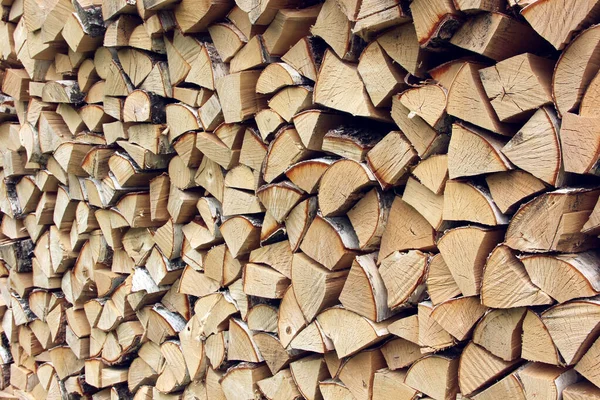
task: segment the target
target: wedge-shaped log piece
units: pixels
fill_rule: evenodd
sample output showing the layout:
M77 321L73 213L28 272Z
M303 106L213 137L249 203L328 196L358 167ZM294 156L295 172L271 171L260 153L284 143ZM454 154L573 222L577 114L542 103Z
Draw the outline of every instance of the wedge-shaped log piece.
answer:
M373 400L382 400L395 397L396 396L402 399L412 400L416 399L419 392L404 383L406 372L403 370L392 371L387 369L382 369L375 372L373 387Z
M427 290L431 300L434 305L441 303L454 297L461 293L452 275L441 254L436 254L430 259L427 277Z
M588 382L578 382L568 386L562 391L563 399L568 400L590 400L594 398L600 394L600 389L596 386Z
M302 38L287 51L282 57L282 61L288 64L302 75L307 78L313 81L317 80L318 71L324 50L320 41L315 37L311 36L307 36Z
M527 398L543 396L550 400L563 398L562 393L564 388L576 382L578 377L574 369L567 369L540 363L530 363L521 368L517 373L523 385Z
M597 18L600 13L600 4L594 0L586 1L575 8L571 8L568 1L561 0L557 2L543 2L538 4L534 1L527 1L522 4L523 7L522 14L530 25L543 37L557 49L560 50L570 41L574 33ZM564 15L564 19L556 18L559 15ZM521 5L522 1L516 1Z
M245 322L235 318L231 318L229 328L229 345L227 355L228 360L236 360L250 362L260 362L264 360L257 346L252 337L252 335Z
M413 250L406 253L395 252L380 261L380 265L379 272L387 290L387 297L388 307L393 310L408 305L405 303L417 303L424 289L423 285L425 281L426 272L428 263L428 255L417 250Z
M308 400L315 400L320 398L319 382L326 379L329 375L323 357L318 355L313 355L291 363L290 364L290 371L300 393Z
M299 248L307 255L330 270L336 270L348 268L358 251L359 247L358 239L349 221L346 217L324 217L318 214L310 225Z
M450 88L449 87L447 112L449 114L486 129L502 135L511 136L514 131L514 127L506 123L500 121L487 96L480 78L479 70L485 66L471 62L465 62L457 72Z
M445 152L448 144L448 136L440 134L433 128L420 116L402 104L401 99L401 95L395 95L392 100L392 109L391 116L394 121L400 128L403 133L410 142L419 156L424 159L433 154Z
M254 250L250 254L249 261L255 263L262 263L268 265L288 278L292 278L292 265L293 255L289 241L276 242L271 244L266 244L259 248Z
M317 197L310 197L297 205L290 213L286 219L285 224L292 251L297 251L313 220L317 213Z
M314 321L301 330L293 339L290 343L288 347L295 349L308 351L322 354L330 352L335 349L332 340L326 336L318 322L319 321Z
M501 61L516 55L530 51L534 51L544 46L544 42L540 36L536 34L532 28L527 24L518 20L501 13L480 13L473 17L463 24L459 30L454 34L450 42L459 47L480 54L497 61ZM525 36L529 40L520 40Z
M367 399L372 398L374 377L375 371L385 367L386 363L381 350L377 349L369 349L361 352L348 359L341 367L338 378L344 383L356 399Z
M386 338L389 334L387 327L393 320L390 319L380 323L376 323L364 317L340 307L334 307L324 311L317 316L317 320L325 333L333 342L335 346L337 356L340 358L350 356L371 345L381 341Z
M392 95L401 91L406 87L404 81L406 73L399 65L394 64L392 59L387 55L377 41L373 41L365 48L360 57L358 67L358 71L364 83L369 96L375 107L390 106Z
M526 119L539 107L552 102L552 93L551 82L554 64L550 60L528 53L524 53L502 61L493 66L479 70L483 86L490 101L501 122L520 122Z
M199 299L194 306L195 318L197 319L198 327L195 332L203 339L208 337L213 334L226 330L228 327L228 318L238 312L237 308L233 300L229 297L227 293L213 293Z
M372 189L350 210L348 211L347 215L351 223L358 238L361 250L376 250L379 246L381 241L381 237L385 229L391 205L394 198L391 194L382 192L378 189Z
M600 290L600 272L598 268L598 255L594 252L563 254L555 256L533 255L521 257L521 260L532 282L542 290L560 303L576 298L596 296Z
M272 377L261 380L257 384L261 392L268 398L273 398L280 396L283 398L299 398L301 395L292 377L289 369L285 369L278 372Z
M386 361L388 367L392 370L397 370L403 368L408 367L422 356L418 345L402 338L396 338L389 341L380 348Z
M222 1L217 1L209 0L199 3L189 0L185 0L177 4L174 10L174 16L178 26L183 33L202 32L212 23L223 18L227 13L233 4L232 2L226 0Z
M198 132L197 135L196 147L206 156L226 169L230 169L238 163L241 144L244 132L244 127L238 124L221 124L213 133L205 132Z
M387 189L401 182L401 180L407 173L408 168L416 158L417 154L408 140L401 131L393 131L389 133L370 150L368 152L366 156L366 162L383 189ZM389 151L392 147L395 151Z
M124 122L139 122L164 123L165 119L165 113L164 109L165 105L163 99L162 99L153 93L145 92L141 90L136 90L127 96L124 104L123 113Z
M305 84L305 79L293 68L289 65L285 63L271 63L262 71L257 82L256 89L257 93L266 94L273 93L282 88L288 86L293 86Z
M549 296L532 283L523 264L516 256L510 248L504 245L500 245L493 250L489 256L486 262L481 284L481 301L483 305L495 308L509 308L525 306L531 306L551 304L552 300Z
M489 190L494 201L502 213L512 213L519 204L525 199L546 189L546 185L543 182L527 172L519 170L510 170L512 171L494 173L486 176L486 182Z
M223 237L233 257L249 253L252 250L259 247L260 233L261 222L255 218L248 216L235 216L224 221L220 228Z
M312 321L322 310L335 304L342 291L348 272L347 270L341 271L329 271L306 255L302 253L297 253L293 255L292 268L292 277L291 281L294 286L294 292L299 306L307 321Z
M350 160L340 160L333 163L322 176L320 181L318 197L321 211L325 217L330 217L342 215L352 207L357 199L361 197L363 192L373 186L375 180L369 169L363 164Z
M526 313L523 323L522 346L521 357L527 360L533 361L537 361L553 365L564 365L564 362L545 324L537 313L530 309Z
M421 214L429 223L434 229L440 229L443 223L444 199L444 195L440 194L436 195L415 179L409 176L402 198L404 202L411 206Z
M253 129L247 128L244 134L240 155L239 162L255 170L261 171L262 164L267 152L267 146L261 139L258 133Z
M503 230L495 229L482 228L474 226L468 226L448 230L438 242L438 246L443 257L455 280L463 295L467 296L471 296L479 294L483 271L486 260L491 251L501 240L504 234Z
M459 390L457 376L459 365L459 359L443 355L429 355L418 360L408 369L405 379L405 383L411 387L436 399L449 400L455 398ZM430 379L433 373L438 379Z
M519 400L526 400L526 395L523 386L516 372L514 372L501 379L487 388L472 396L471 399L478 400L491 400L499 397L507 396L512 399Z
M194 83L198 85L211 90L215 90L215 83L218 78L225 76L228 72L228 66L222 61L220 53L218 51L219 47L209 42L204 42L195 58L190 58L191 69L186 77L185 82ZM219 24L215 25L217 34L221 31L230 33L236 35L235 37L239 40L239 36L234 32L228 30L226 26L221 27ZM221 48L224 52L226 49Z
M357 256L355 259L343 285L343 289L339 295L339 300L346 309L366 317L373 321L380 322L390 317L392 313L387 303L388 294L385 284L377 267L375 260L375 254Z
M412 113L420 117L430 126L437 129L444 129L446 116L447 96L447 90L439 85L431 84L409 89L401 93L399 97L400 102Z
M597 360L600 353L600 341L596 340L594 343L582 358L577 364L574 369L582 375L591 382L597 386L599 382L599 377L598 373Z
M245 363L241 363L229 369L222 378L221 385L225 398L235 398L239 397L244 398L253 398L258 390L257 383L271 375L270 371L266 364Z
M390 57L410 73L421 78L428 68L428 61L430 53L421 48L415 28L413 24L407 23L394 28L377 38L378 42Z
M352 24L344 14L337 1L329 0L324 3L320 11L316 21L309 31L314 35L322 38L338 57L344 60L355 61L358 57L361 49L364 44L360 38L351 33Z
M448 169L450 179L511 170L513 168L509 160L501 151L505 143L502 139L487 132L474 127L461 124L453 124L452 135L448 151Z
M310 152L303 145L296 129L289 127L284 127L278 132L276 137L270 144L263 167L263 178L269 183L282 174L293 164L304 159L309 158Z
M553 110L548 107L542 107L533 116L502 149L502 152L512 163L547 183L554 186L562 186L565 177L562 162L562 158L558 130L558 120Z
M42 100L46 102L61 103L81 103L83 100L83 95L80 90L77 81L62 80L56 81L47 82L42 93Z
M467 339L472 329L480 318L487 312L487 307L481 305L477 296L470 297L460 297L447 300L437 305L434 309L431 315L434 320L448 332L454 336L457 340L461 341Z
M522 307L504 310L493 310L485 314L473 331L473 342L481 346L494 355L506 361L511 361L516 360L521 357L521 345L522 325L527 309Z
M416 328L418 339L418 343L424 352L434 352L443 350L451 347L456 344L454 337L444 330L444 328L436 322L432 316L433 308L433 304L429 301L424 301L418 304L418 324ZM415 329L414 325L410 324L409 326L405 327L404 332L411 332L411 340Z
M262 35L256 35L245 44L236 54L232 59L230 63L230 73L234 73L255 68L259 68L274 62L274 59L270 57L269 53L266 51L262 37Z
M282 117L285 121L290 122L295 115L302 111L306 110L312 106L313 91L311 86L290 86L282 89L269 100L269 107Z
M564 117L566 113L576 110L588 86L598 71L599 56L595 50L600 42L600 27L594 25L577 36L562 53L556 65L552 81L552 94L556 108L560 117ZM600 14L600 2L596 8Z
M325 172L335 160L330 158L317 158L299 162L289 167L285 172L286 175L294 184L307 193L312 194L316 193L318 190L321 178Z
M355 398L350 391L341 381L332 379L329 379L319 382L319 388L324 400L351 400L355 399Z
M600 102L600 77L597 73L596 75L589 84L581 101L579 113L580 115L585 117L594 116L594 110L598 105L599 100Z
M586 233L590 235L595 235L600 233L600 203L596 203L596 205L594 208L587 221L582 228L582 232Z
M549 309L542 314L542 320L546 327L564 360L566 365L572 365L578 362L585 353L591 346L596 337L600 320L600 303L596 297L591 299L573 300L566 303L557 305Z
M322 150L323 141L326 134L343 124L344 118L343 114L338 114L328 111L316 109L311 109L300 113L293 118L294 124L298 132L299 137L306 148L312 150Z
M243 277L244 292L250 295L259 296L267 298L282 298L291 281L280 273L269 267L257 264L248 263L245 265Z
M395 251L403 251L413 249L417 249L425 251L431 250L435 248L435 238L436 232L428 221L416 210L404 201L401 196L396 196L393 200L388 218L382 237L379 253L379 258L383 259Z
M600 174L598 159L600 150L600 131L598 127L599 120L596 116L592 117L585 117L570 113L563 114L563 121L560 132L560 138L564 163L564 171L580 174Z
M430 46L435 47L436 43L442 41L450 39L459 25L460 13L456 10L455 5L452 1L446 0L435 1L431 2L422 0L418 0L410 4L410 9L413 16L413 21L416 31L418 40L421 47L425 47Z
M248 311L247 318L248 327L253 331L276 333L277 329L278 310L274 307L267 304L257 304Z
M561 189L543 194L521 206L510 222L505 239L507 245L516 250L531 252L558 251L565 252L578 252L588 250L596 245L596 239L580 232L589 214L593 209L598 196L598 191L587 189Z
M265 31L263 37L266 49L271 56L282 56L295 44L304 37L310 33L311 26L314 25L321 9L321 5L318 4L313 6L301 9L279 9L273 20L269 26Z
M455 221L469 221L492 226L508 224L509 219L506 215L502 214L494 202L486 188L469 182L464 182L451 180L446 183L444 194L444 207L443 216L444 220Z
M281 342L284 347L287 347L300 331L307 325L302 312L296 299L293 287L294 286L290 285L280 303L277 326L277 332Z
M186 325L185 329L181 331L179 335L180 341L180 347L190 379L195 380L203 378L205 376L208 363L204 347L204 342L194 339L200 335L201 328L200 319L195 315L190 318L190 319Z
M161 345L161 352L164 356L165 362L164 366L156 382L156 388L164 393L168 393L179 390L190 382L190 377L186 366L182 347L180 342L176 341L167 341Z
M313 98L315 103L341 111L349 113L355 116L361 116L382 121L389 121L389 116L385 115L381 110L376 109L370 99L358 72L355 66L341 60L331 51L326 51L322 63L318 79L316 83ZM343 83L342 87L339 86L342 81Z
M72 142L64 142L56 148L53 155L55 159L65 172L74 174L78 176L86 176L87 174L82 167L82 163L85 156L92 148L92 146L84 143Z
M276 335L263 332L253 333L253 339L265 360L267 365L273 374L276 374L284 368L288 366L290 362L295 360L302 356L303 351L292 349L284 349Z
M252 116L257 112L266 107L266 100L263 95L257 94L255 91L256 83L260 75L260 71L245 71L228 75L221 77L216 80L216 89L223 107L223 113L225 121L229 123L244 121Z
M458 381L461 392L469 396L479 389L492 382L496 381L497 379L519 363L519 360L511 361L505 361L493 355L483 348L471 342L463 349L460 359L458 371Z
M240 277L243 266L241 262L233 257L225 244L222 244L211 248L206 254L203 265L206 276L218 282L223 286L230 284Z

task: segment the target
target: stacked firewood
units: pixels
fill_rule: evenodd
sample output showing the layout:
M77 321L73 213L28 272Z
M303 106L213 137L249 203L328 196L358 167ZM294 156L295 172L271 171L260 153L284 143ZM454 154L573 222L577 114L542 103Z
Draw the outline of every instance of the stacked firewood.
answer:
M326 400L493 399L600 400L600 178L600 24L600 0L2 0L0 31L0 399L228 399Z

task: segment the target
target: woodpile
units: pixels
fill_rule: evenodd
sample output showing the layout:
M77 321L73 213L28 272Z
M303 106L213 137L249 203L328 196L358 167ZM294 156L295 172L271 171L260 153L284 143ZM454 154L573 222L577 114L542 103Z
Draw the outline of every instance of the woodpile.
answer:
M1 0L0 35L0 399L184 400L370 400L453 399L600 400L600 25L600 0Z

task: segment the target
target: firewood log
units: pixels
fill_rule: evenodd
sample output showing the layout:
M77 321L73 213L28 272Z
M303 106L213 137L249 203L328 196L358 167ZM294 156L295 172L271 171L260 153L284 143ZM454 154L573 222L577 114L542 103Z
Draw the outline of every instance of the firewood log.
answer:
M504 60L513 56L540 48L543 44L542 38L534 33L532 27L527 24L511 18L502 13L481 13L472 17L452 36L451 43L457 46L485 56L498 61ZM472 39L480 30L488 35L485 39L478 41ZM518 38L524 35L530 39L526 41L519 41ZM508 41L512 45L505 45ZM492 32L498 32L493 35Z
M565 189L541 195L534 200L523 205L514 217L507 231L506 244L516 249L538 252L544 249L551 250L572 251L576 249L581 252L593 245L587 237L581 237L580 241L576 240L585 221L578 218L583 210L593 210L596 195L591 191L573 189L569 190ZM569 229L563 231L563 226L557 219L545 219L540 226L537 218L533 217L530 210L532 206L544 208L546 203L551 199L559 202L560 206L555 208L556 218L573 218L574 232ZM531 227L537 226L545 235L551 235L545 239L532 241L528 244L522 243L522 239L514 238L515 233L520 231L521 237L528 237L529 234L523 223Z
M373 399L380 400L386 399L395 396L399 396L399 398L410 400L415 399L418 394L418 392L404 383L406 372L401 370L392 371L388 369L382 369L375 372L373 386Z
M277 309L267 304L257 304L248 311L247 320L249 329L256 331L275 333L277 332Z
M474 184L470 182L463 182L452 180L448 180L446 184L444 192L443 219L447 221L468 221L480 223L491 226L500 225L508 224L508 217L500 212L486 188ZM461 202L469 202L470 213L463 213L462 210L465 210L465 206L461 205Z
M388 121L389 117L385 115L379 110L376 109L370 99L358 72L357 68L350 64L343 61L330 51L326 51L324 56L315 87L313 98L315 103L341 111L347 112L355 116L361 116L383 121ZM336 85L337 79L342 79L345 83L346 88L342 91L334 92L331 91L331 85ZM346 100L346 96L351 96L355 99L349 104Z
M445 135L441 135L423 120L419 115L415 114L409 109L402 104L400 95L395 95L392 100L392 111L391 115L393 120L400 128L419 156L425 158L432 154L436 154L445 150L448 143L448 139Z
M223 376L221 384L223 389L224 394L228 397L252 398L258 387L257 383L270 376L270 372L268 368L265 364L242 363L237 366L228 370L226 374Z
M555 26L551 27L547 25L559 11L562 3L550 5L532 4L532 2L527 2L524 4L523 15L531 26L543 37L551 43L556 49L562 49L566 43L570 40L574 32L577 28L588 24L588 21L594 18L598 11L598 6L596 2L592 1L586 3L581 9L573 10L568 10L569 19L561 21Z
M459 389L458 384L457 375L459 364L459 360L450 356L436 355L430 355L422 358L414 363L407 372L405 379L405 383L416 390L440 399L450 399L456 396ZM432 380L427 378L432 371L436 371L436 376L440 376L440 380Z
M488 350L492 354L506 361L513 361L521 356L521 340L522 326L526 313L526 309L521 307L507 310L493 310L485 314L482 319L478 322L473 332L473 342Z
M522 347L522 357L527 360L534 361L538 361L553 365L563 366L564 362L547 328L538 313L528 309L523 324Z
M584 125L588 122L593 122L592 117L584 117L569 113L564 114L564 123L561 127L561 144L563 149L564 159L564 168L566 172L571 172L579 174L597 174L597 157L594 153L597 146L598 140L595 127L590 126L590 129ZM580 140L584 138L588 145L582 148Z
M471 342L464 349L460 359L458 371L458 381L461 392L469 395L488 383L496 380L497 377L502 375L518 363L514 361L505 361L491 354L481 347Z
M569 385L562 392L564 399L569 400L581 399L586 400L594 396L598 395L598 388L592 384L588 382L580 382Z
M330 308L324 311L317 316L317 320L321 326L326 335L333 341L338 357L345 357L354 354L367 347L373 344L384 340L389 334L387 327L392 320L388 320L378 323L371 321L359 315L338 306ZM351 325L340 329L339 321L343 320L351 320L353 321Z
M544 393L545 396L551 399L561 397L563 388L577 381L577 377L574 369L566 369L539 363L531 363L526 365L518 371L518 375L523 385L526 396L535 396Z
M391 206L387 224L382 236L379 258L383 259L395 251L403 251L411 249L417 249L425 251L435 248L435 231L429 223L420 213L405 202L400 196L396 196Z

